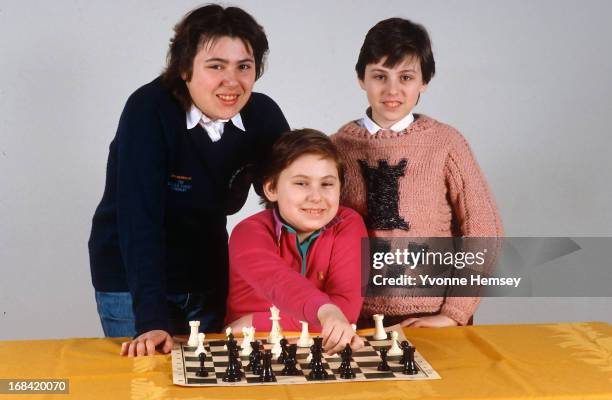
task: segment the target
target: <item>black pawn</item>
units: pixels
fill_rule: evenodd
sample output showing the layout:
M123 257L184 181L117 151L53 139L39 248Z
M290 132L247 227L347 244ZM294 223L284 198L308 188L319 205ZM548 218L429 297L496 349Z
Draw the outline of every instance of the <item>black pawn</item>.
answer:
M277 361L279 364L284 364L284 361L287 355L287 352L288 340L284 338L282 338L279 343L280 345L282 350L281 353L278 358Z
M206 355L203 351L198 355L200 364L199 370L196 372L196 376L201 377L207 377L208 373L205 369L205 365Z
M388 349L386 348L381 348L380 351L381 362L379 364L377 368L378 371L388 371L391 369L387 361L387 355Z
M266 350L263 357L263 370L259 378L259 382L276 382L276 378L272 369L272 355L270 351Z
M414 360L415 347L409 346L404 349L403 357L405 360L404 367L402 373L406 375L414 375L418 373L418 368Z
M288 347L286 356L284 360L284 367L282 371L281 370L281 375L286 376L292 376L299 375L299 371L296 367L297 361L296 353L297 353L297 344L293 344Z
M401 348L403 352L399 362L400 365L404 365L406 362L405 355L407 354L406 349L411 346L410 345L408 341L402 341L400 345Z
M352 369L351 364L352 349L351 349L349 344L347 344L341 353L342 362L339 368L340 378L345 379L350 379L355 378L356 375Z
M250 354L249 355L249 362L245 368L246 371L252 371L255 364L257 364L257 371L259 371L261 361L260 348L260 343L256 341L250 343L251 345L252 350ZM259 374L259 372L257 372L253 371L253 373ZM257 361L256 363L254 362Z

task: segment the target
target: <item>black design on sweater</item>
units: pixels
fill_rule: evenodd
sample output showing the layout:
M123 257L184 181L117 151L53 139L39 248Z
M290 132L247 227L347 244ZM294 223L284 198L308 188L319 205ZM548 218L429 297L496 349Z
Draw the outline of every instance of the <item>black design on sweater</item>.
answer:
M364 219L368 229L385 230L399 229L408 231L410 228L409 222L405 221L399 214L399 178L404 176L407 164L407 159L401 159L397 165L389 165L388 160L378 160L378 167L373 167L369 166L366 160L358 160L366 185L367 201L367 217Z

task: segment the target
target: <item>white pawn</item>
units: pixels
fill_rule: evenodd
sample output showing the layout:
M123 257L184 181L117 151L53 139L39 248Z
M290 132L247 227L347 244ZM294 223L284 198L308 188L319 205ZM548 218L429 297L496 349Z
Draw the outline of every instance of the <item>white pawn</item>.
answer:
M374 337L373 335L374 340L383 340L387 339L387 334L385 331L383 324L384 315L380 314L374 314L372 318L374 319L375 325L375 330Z
M203 333L199 333L197 337L198 343L198 345L194 353L195 353L195 356L199 356L200 353L206 353L205 347L204 346L205 334Z
M403 352L399 345L398 340L398 332L393 330L390 334L392 342L391 346L388 351L386 355L393 356L401 355L404 353Z
M297 346L301 348L307 348L314 344L314 340L310 337L309 333L308 324L309 323L302 321L299 322L303 325L302 326L301 334L297 342Z
M188 342L189 347L190 346L196 346L198 343L198 334L200 323L200 321L191 321L189 322L190 330L190 334Z

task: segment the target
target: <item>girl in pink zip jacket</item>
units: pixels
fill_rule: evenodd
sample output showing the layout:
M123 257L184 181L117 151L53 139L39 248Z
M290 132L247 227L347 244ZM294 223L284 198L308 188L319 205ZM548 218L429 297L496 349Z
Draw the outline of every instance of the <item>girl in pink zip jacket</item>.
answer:
M326 134L310 129L292 131L282 136L273 146L268 167L264 174L263 188L267 209L244 220L234 228L229 242L230 276L226 323L236 331L253 325L257 330L271 330L270 307L274 305L281 310L282 325L285 330L300 331L300 321L308 322L312 330L321 331L325 351L332 353L342 350L348 342L354 350L363 346L363 342L355 333L350 324L356 322L362 305L360 274L360 241L368 235L363 220L353 209L338 206L343 176L343 166L336 149Z

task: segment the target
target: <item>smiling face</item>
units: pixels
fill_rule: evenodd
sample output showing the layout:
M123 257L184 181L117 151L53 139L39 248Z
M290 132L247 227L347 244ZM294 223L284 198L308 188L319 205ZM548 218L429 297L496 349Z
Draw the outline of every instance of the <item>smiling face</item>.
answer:
M240 112L250 97L256 76L255 62L250 47L247 47L241 39L224 36L208 42L201 46L193 60L192 73L191 79L187 82L185 73L182 77L185 81L193 103L208 117L214 120L231 118Z
M361 88L365 90L372 110L372 118L381 128L389 128L411 112L417 102L419 95L425 91L427 86L423 81L420 63L416 57L407 57L392 68L384 67L385 57L375 64L368 64L365 69L364 79L359 81Z
M264 193L269 200L277 203L279 213L283 220L297 231L298 238L301 242L314 232L329 223L335 216L338 210L340 193L340 182L337 165L334 161L328 158L323 158L317 154L306 154L299 157L280 173L275 184L270 181L264 182Z

